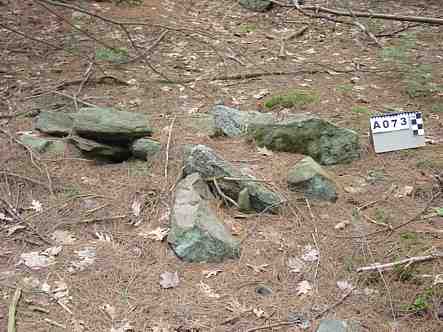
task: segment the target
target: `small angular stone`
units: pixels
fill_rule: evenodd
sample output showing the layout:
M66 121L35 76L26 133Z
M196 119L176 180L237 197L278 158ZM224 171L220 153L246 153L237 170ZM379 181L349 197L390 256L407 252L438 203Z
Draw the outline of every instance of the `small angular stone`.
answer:
M160 150L162 145L158 142L154 140L145 138L141 138L134 141L131 145L131 150L134 157L140 159L144 160L148 160L155 156Z
M288 178L288 185L290 190L303 192L306 196L317 199L325 200L333 202L337 201L337 196L336 185L331 175L327 172L317 163L310 157L306 157L300 161L289 171Z
M65 136L69 135L72 130L73 126L73 117L74 113L57 112L53 112L43 111L38 116L35 124L35 128L40 131L50 135L57 136Z

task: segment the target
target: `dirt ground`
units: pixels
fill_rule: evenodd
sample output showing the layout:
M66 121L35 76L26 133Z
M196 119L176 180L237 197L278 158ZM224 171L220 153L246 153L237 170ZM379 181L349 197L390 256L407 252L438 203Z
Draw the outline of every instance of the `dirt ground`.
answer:
M359 320L366 331L443 331L443 316L443 260L435 259L382 272L356 272L359 267L425 255L443 246L443 219L435 208L443 207L440 178L443 161L443 108L442 69L443 31L442 27L380 20L359 20L377 37L384 51L356 27L305 16L293 9L276 6L267 13L256 13L242 8L237 1L169 1L145 0L142 4L83 1L64 2L117 21L144 22L127 28L139 49L136 53L121 26L62 7L46 5L56 16L36 1L0 1L0 23L11 30L0 30L0 211L5 219L0 221L0 330L6 330L7 313L17 289L23 290L16 311L17 331L145 331L302 331L293 318L300 314L311 322L307 331L315 331L321 318ZM252 171L289 200L278 215L243 216L234 208L219 207L226 224L242 243L242 258L218 264L191 264L180 261L166 243L145 237L148 232L168 225L173 189L181 171L182 145L188 143L203 143L215 149L224 159ZM210 138L185 124L187 117L208 112L217 101L242 110L264 110L263 99L298 88L318 95L319 102L300 108L271 110L282 114L308 112L360 133L362 145L362 158L350 164L327 167L339 184L339 199L335 204L308 200L287 190L286 173L302 156L288 153L261 154L248 138ZM42 110L75 112L82 102L150 114L163 152L151 162L131 160L116 164L99 164L85 158L72 148L62 156L32 153L16 142L17 132L32 130L33 119ZM427 147L375 155L368 140L369 115L391 109L424 112ZM441 1L396 1L351 1L354 9L397 14L443 17ZM53 232L64 231L73 238L55 257L55 264L35 270L19 264L22 253L40 252L54 246ZM128 50L129 63L117 64L97 56L104 44ZM305 264L299 273L294 264L308 245L318 250L320 259ZM175 288L163 289L159 283L161 273L178 271L179 283ZM131 226L131 206L135 198L144 201L140 226ZM78 268L79 254L87 248L96 253L91 264ZM300 294L299 284L306 279L313 287L307 294ZM285 41L282 54L282 40L307 25L306 33ZM416 80L425 91L416 95L409 89ZM336 8L340 1L315 1L327 7ZM12 208L22 221L8 220ZM386 59L386 49L403 54ZM402 45L413 37L415 43L404 50ZM93 68L88 81L84 83L88 68ZM269 294L259 294L260 287L270 290ZM423 74L421 64L432 68ZM349 222L341 230L336 224ZM255 95L269 93L261 100ZM413 192L401 194L410 186ZM41 289L49 284L50 293Z

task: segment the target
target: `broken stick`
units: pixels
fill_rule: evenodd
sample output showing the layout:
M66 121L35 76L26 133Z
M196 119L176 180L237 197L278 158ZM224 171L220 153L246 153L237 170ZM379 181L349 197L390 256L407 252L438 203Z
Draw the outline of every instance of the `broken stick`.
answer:
M16 330L16 311L17 305L21 296L22 289L17 287L12 300L12 301L9 308L8 319L8 332L15 332Z
M443 252L436 251L430 255L422 256L416 256L401 260L389 263L384 264L380 264L376 263L368 266L358 268L356 272L365 272L377 270L375 271L381 271L392 268L399 265L407 264L407 266L408 266L414 263L426 261L441 258L443 258Z

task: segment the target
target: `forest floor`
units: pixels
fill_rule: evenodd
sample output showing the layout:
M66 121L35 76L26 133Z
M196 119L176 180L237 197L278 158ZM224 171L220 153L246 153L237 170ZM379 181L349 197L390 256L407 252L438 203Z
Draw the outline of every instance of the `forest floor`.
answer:
M293 318L301 315L311 322L307 331L315 331L321 318L357 319L367 331L443 331L443 259L435 259L382 271L357 273L359 267L425 255L443 246L443 199L440 195L443 157L443 27L373 19L359 19L376 37L382 48L355 26L307 17L296 10L277 6L265 13L249 12L235 1L147 0L140 4L82 1L64 2L115 20L146 23L127 27L139 51L135 51L120 25L62 7L45 4L56 16L36 1L0 1L0 23L42 43L3 29L0 33L0 211L0 328L5 330L14 293L22 291L16 310L17 331L141 331L257 331L302 331ZM145 235L159 227L167 228L174 186L182 171L182 145L188 143L207 144L226 160L250 170L278 190L289 202L278 215L243 216L233 208L221 208L226 225L242 242L241 258L217 264L189 264L178 259L165 241L155 241ZM210 138L187 125L186 118L210 111L217 101L242 110L266 110L263 100L298 89L316 96L316 102L291 109L272 108L270 112L289 113L308 112L359 133L362 146L361 159L346 165L327 166L341 187L336 204L309 200L287 190L286 173L303 156L277 152L264 156L248 138ZM15 141L19 132L32 130L34 118L41 111L77 111L83 102L151 114L155 138L163 144L161 154L151 162L132 160L116 164L100 164L86 159L73 148L61 156L31 152ZM423 111L428 145L418 148L375 155L369 141L369 116L389 110ZM397 14L443 17L443 9L438 1L351 1L354 9ZM62 251L50 259L50 266L33 270L20 262L23 253L38 252L57 246L54 234L63 238ZM143 221L137 228L129 223L134 197L144 198ZM178 271L179 285L164 290L159 283L161 273ZM297 266L307 246L318 250L318 260ZM313 287L304 295L299 286L306 279ZM315 1L335 9L341 1ZM257 294L257 287L266 287L271 294ZM102 44L120 48L121 52L112 52ZM307 30L300 37L293 34L306 26ZM12 208L20 219L8 215ZM99 80L106 75L116 79Z

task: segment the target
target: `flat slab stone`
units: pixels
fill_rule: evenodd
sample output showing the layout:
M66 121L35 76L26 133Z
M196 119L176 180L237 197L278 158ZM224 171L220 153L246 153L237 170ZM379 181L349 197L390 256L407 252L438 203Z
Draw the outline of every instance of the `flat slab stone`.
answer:
M101 143L83 138L75 136L70 138L70 142L80 150L88 157L103 161L120 162L128 159L131 155L130 150L126 147Z
M54 112L42 111L38 116L35 124L35 128L40 131L50 135L57 136L66 136L70 134L73 128L73 119L74 113L58 112Z
M138 138L150 136L153 130L149 127L149 117L145 114L135 113L124 111L120 111L110 108L82 108L79 112L75 114L74 121L74 130L79 136L105 143L129 143Z

